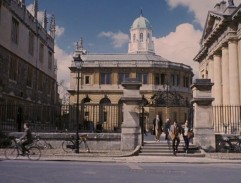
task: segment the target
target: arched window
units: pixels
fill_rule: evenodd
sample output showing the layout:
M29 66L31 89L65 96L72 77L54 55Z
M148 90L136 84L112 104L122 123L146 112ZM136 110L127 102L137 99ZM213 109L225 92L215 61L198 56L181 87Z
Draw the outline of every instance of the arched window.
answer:
M137 41L136 40L136 35L134 33L133 38L133 42Z
M150 34L148 32L147 37L147 41L149 44L150 40Z
M143 33L140 33L140 42L143 42Z

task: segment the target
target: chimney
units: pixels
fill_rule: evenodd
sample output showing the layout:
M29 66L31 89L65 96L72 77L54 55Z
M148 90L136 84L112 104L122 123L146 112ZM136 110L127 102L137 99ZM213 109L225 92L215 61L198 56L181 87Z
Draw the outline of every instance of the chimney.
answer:
M221 3L220 1L220 9L223 13L226 9L228 7L226 5L226 1L222 1Z
M220 11L220 3L217 3L214 7L214 8L216 11Z

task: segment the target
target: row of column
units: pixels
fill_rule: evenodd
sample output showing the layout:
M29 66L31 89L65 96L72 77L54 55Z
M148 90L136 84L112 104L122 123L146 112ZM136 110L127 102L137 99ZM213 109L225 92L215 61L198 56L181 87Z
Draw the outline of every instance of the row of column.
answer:
M214 84L212 92L212 96L215 98L214 103L214 105L240 105L241 93L240 87L241 85L241 74L239 74L239 70L241 73L241 54L239 56L239 52L241 53L241 41L234 40L230 40L227 45L223 46L221 52L217 53L214 54L212 59L209 60L208 71L209 77Z

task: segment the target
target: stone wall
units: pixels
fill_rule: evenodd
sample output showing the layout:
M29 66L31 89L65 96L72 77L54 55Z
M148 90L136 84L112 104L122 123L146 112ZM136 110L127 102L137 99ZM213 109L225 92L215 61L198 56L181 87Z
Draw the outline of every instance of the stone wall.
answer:
M119 133L87 133L88 137L88 139L87 143L90 149L90 151L94 150L95 151L120 151L121 143L121 134ZM69 139L72 137L70 136L75 136L75 133L39 133L37 134L41 137L40 138L45 140L49 143L55 148L60 149L62 148L62 143L65 139ZM9 134L11 135L9 136L13 136L17 138L18 138L24 133L20 132L14 132ZM78 134L81 135L82 135L82 133ZM32 134L35 135L35 133Z

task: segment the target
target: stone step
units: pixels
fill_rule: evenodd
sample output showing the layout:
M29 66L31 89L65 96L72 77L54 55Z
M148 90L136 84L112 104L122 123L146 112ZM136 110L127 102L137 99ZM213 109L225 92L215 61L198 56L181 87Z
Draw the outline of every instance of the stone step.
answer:
M171 141L161 140L160 142L152 141L145 141L143 146L142 146L140 151L139 154L141 156L173 156L172 146L172 142ZM198 149L198 147L191 143L190 143L189 147L189 151L188 154L185 153L184 142L182 139L180 142L178 151L177 156L181 156L196 157L202 157L206 156Z
M140 153L139 156L174 156L173 153ZM177 153L176 156L180 156L193 157L205 157L205 155L200 153L187 153L189 154L183 153Z

